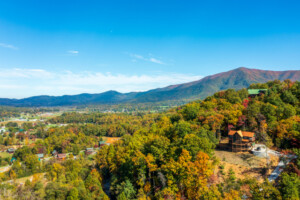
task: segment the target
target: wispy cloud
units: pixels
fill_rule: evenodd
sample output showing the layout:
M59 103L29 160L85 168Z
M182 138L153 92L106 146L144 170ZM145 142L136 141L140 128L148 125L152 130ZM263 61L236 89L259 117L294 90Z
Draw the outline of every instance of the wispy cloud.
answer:
M78 55L79 53L79 51L75 50L68 50L67 53L71 55Z
M129 54L132 59L133 57L132 62L137 62L137 60L141 60L154 63L157 64L163 65L167 64L162 61L156 58L152 57L148 57L137 54ZM149 55L152 56L152 54Z
M131 57L138 59L145 60L145 59L142 55L134 54L130 54Z
M0 47L7 48L15 50L18 50L19 48L13 45L4 43L0 43Z
M149 61L154 63L161 64L166 64L160 60L159 60L155 58L150 58Z
M115 90L120 92L143 91L155 88L168 86L169 85L183 83L198 80L202 77L201 76L173 73L163 73L148 75L144 74L140 75L116 74L95 72L85 71L76 73L69 71L52 72L41 69L23 69L18 68L14 69L0 69L0 86L0 97L19 98L37 95L57 95L87 93L98 93L110 90Z
M0 78L2 79L19 78L29 79L34 78L38 78L51 77L52 75L53 74L45 70L41 69L27 69L13 68L15 69L5 70L1 70L0 68Z

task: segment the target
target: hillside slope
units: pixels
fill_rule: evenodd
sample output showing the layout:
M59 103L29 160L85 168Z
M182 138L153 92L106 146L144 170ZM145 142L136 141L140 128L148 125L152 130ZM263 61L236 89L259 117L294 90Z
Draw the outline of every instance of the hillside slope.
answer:
M155 102L173 100L204 98L218 91L230 88L239 89L247 87L253 83L263 83L268 81L277 79L282 80L289 79L293 81L300 80L300 70L294 71L268 71L241 67L230 71L208 76L197 81L155 89L144 92L121 93L114 91L108 91L103 93L95 94L63 95L65 96L38 96L21 99L14 99L0 98L0 105L15 106L63 106L74 105L97 104L125 103Z
M136 101L141 102L148 102L168 100L187 99L204 98L215 93L215 92L231 88L238 89L247 88L250 84L255 83L263 83L272 80L282 80L289 79L295 81L300 80L300 70L294 71L269 71L254 69L250 69L242 67L230 71L208 76L200 80L184 84L174 85L159 89L151 90L145 93L139 95L136 99Z

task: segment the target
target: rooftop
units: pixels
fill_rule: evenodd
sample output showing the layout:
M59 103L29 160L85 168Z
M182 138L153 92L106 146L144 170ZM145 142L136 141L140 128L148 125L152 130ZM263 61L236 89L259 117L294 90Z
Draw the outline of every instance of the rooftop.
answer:
M266 89L248 89L248 94L251 95L257 95L261 92L265 92L268 90Z
M239 131L234 130L230 130L228 134L229 135L235 135L233 134L237 133L242 137L250 137L250 138L254 137L255 133L253 132L244 131L238 130Z

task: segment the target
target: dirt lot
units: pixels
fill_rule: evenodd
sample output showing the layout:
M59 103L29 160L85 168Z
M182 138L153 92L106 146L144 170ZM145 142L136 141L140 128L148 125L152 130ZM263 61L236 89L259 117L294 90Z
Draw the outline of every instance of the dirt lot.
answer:
M266 165L266 159L257 157L250 153L237 153L218 150L215 151L215 155L220 161L219 167L221 165L225 166L224 167L223 171L228 174L229 169L232 168L237 178L244 178L248 177L253 178L253 177L262 182L264 178L262 174ZM270 174L275 168L279 162L279 158L275 156L270 156L271 169L267 172L266 176ZM216 172L217 174L220 169L218 166L215 172Z
M121 137L102 137L105 142L108 143L112 144L113 143L119 140Z
M47 173L38 173L30 176L17 179L13 180L6 181L6 182L11 183L21 184L25 184L26 180L33 181L41 180L43 184L44 183L45 184L47 180L46 181L45 174Z

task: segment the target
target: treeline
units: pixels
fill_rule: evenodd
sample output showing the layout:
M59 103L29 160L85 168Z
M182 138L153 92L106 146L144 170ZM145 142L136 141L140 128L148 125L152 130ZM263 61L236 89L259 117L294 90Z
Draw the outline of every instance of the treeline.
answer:
M116 114L89 113L80 113L72 112L70 113L65 113L60 116L53 118L48 121L51 123L74 124L78 124L79 129L81 129L86 135L107 136L117 137L122 136L126 134L133 134L134 132L142 127L149 127L157 118L158 114L140 115Z
M94 105L82 106L78 106L77 109L80 110L82 109L87 110L91 112L107 112L126 113L130 114L145 113L162 112L167 110L173 107L176 107L180 105L186 104L189 100L172 100L168 101L159 102L139 103L132 103L112 104Z
M0 121L3 120L5 119L3 118L19 117L20 117L21 113L24 112L30 113L33 112L33 109L25 108L20 108L4 106L0 106Z
M6 118L20 117L22 113L29 114L35 114L41 112L57 112L61 110L61 108L54 107L44 108L43 107L39 108L21 107L2 106L1 106L0 107L0 122L2 119L2 121Z

